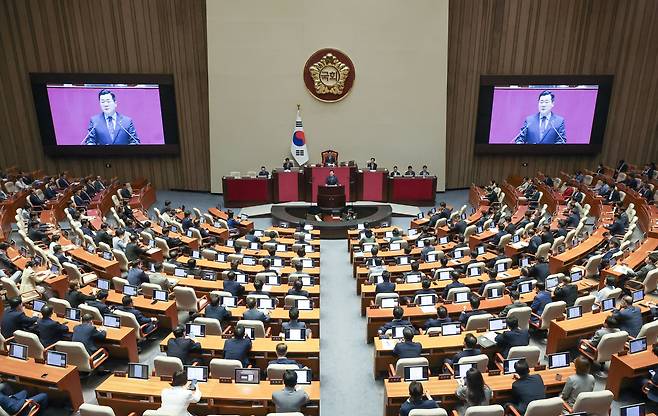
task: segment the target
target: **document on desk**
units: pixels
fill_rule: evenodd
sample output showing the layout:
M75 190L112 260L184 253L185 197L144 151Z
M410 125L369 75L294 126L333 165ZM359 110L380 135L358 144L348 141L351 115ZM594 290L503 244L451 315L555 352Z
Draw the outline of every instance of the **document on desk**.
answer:
M495 338L497 334L498 333L490 331L478 337L478 343L484 348L488 348L496 344L495 339Z
M620 265L622 264L613 266L612 270L616 272L621 274L625 274L629 273L633 271L632 269L624 265Z
M429 314L436 313L436 307L433 305L427 305L425 306L421 306L420 309L424 312L422 313Z
M511 246L516 249L520 249L524 248L528 246L528 243L523 241L519 241L521 242L513 243Z
M391 339L382 339L381 341L383 349L390 350L392 350L398 342L397 340Z

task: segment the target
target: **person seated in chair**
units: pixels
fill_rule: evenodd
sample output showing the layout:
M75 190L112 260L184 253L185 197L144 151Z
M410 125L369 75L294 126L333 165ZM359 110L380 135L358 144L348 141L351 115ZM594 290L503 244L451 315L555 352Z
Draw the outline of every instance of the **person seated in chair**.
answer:
M638 334L643 325L642 313L639 307L633 305L633 299L631 295L626 295L621 298L619 305L619 309L615 309L612 314L619 323L619 329L628 333L632 337L637 337Z
M235 297L239 297L243 295L245 291L245 287L236 281L235 282L236 276L235 272L232 270L227 273L226 278L223 283L223 290L230 293Z
M528 330L519 329L519 323L517 317L511 316L513 317L507 317L506 321L507 325L507 331L505 331L496 335L495 340L496 344L501 350L502 356L507 358L510 348L517 346L529 346L529 335Z
M243 319L248 320L253 320L260 321L264 323L269 323L270 319L269 315L260 310L256 308L257 302L255 298L249 297L246 301L247 310L243 314Z
M292 413L301 412L302 407L306 405L310 399L308 393L303 389L297 387L297 373L291 370L286 370L283 374L284 389L272 392L272 401L275 406L276 413Z
M88 300L85 303L90 306L97 308L102 316L109 315L107 314L112 314L111 308L106 304L107 300L109 294L107 290L99 290L96 295L96 298Z
M530 402L543 399L546 397L545 392L545 387L542 378L539 374L530 375L530 370L526 360L520 360L515 363L514 368L517 375L518 379L512 383L512 398L511 403L518 410L520 414L524 415Z
M97 341L104 341L106 338L106 330L99 331L92 322L93 318L91 314L85 313L82 317L82 322L74 327L72 337L72 342L81 342L84 346L89 355L93 355L99 348L96 344Z
M324 162L326 166L330 166L335 165L337 164L336 155L335 157L334 153L328 153L326 157Z
M389 173L389 177L393 178L394 177L398 177L402 175L400 171L399 171L397 166L394 166L392 171Z
M497 272L493 269L487 269L486 272L488 276L488 280L481 283L481 284L478 290L478 294L482 296L483 295L485 294L485 287L489 284L497 283L499 282L496 277L497 277Z
M31 400L39 405L39 410L38 414L45 414L44 410L48 407L48 397L46 393L39 393L29 398L27 390L21 390L16 393L8 395L6 392L0 392L0 408L9 414L13 415L18 413L28 400ZM26 408L20 415L21 416L28 415L30 411L30 407Z
M520 300L520 294L518 290L510 290L509 293L510 298L512 301L512 303L505 306L501 312L499 313L499 317L506 317L510 310L520 307L525 307L528 305L521 301Z
M190 365L194 362L201 362L198 359L194 360L189 356L192 354L197 354L201 352L202 348L200 343L195 341L190 337L185 335L185 326L180 325L173 330L174 337L169 339L167 342L167 356L179 358L184 365Z
M471 307L470 311L463 310L460 315L459 318L460 323L464 326L466 326L470 317L475 315L488 313L486 312L488 311L479 309L480 305L480 300L479 296L471 293L469 296L469 302Z
M284 171L290 171L293 167L294 165L292 161L290 161L290 158L286 157L283 163L283 167Z
M578 297L578 289L576 285L571 283L571 278L569 275L565 275L560 278L560 282L553 292L553 296L555 301L564 301L567 307L574 306L575 302Z
M299 321L299 310L296 306L289 309L289 321L282 323L282 328L284 332L289 329L306 329L307 327L305 322Z
M309 296L309 292L303 289L303 284L302 280L298 279L293 282L293 287L288 290L287 295L302 296L308 298Z
M72 308L78 308L80 304L90 300L95 300L97 296L93 295L88 295L80 291L80 284L76 281L69 281L69 290L66 295L66 300L68 301Z
M374 157L373 156L367 164L367 166L368 170L373 171L375 171L377 168L377 164Z
M393 315L394 319L380 327L378 331L380 335L385 334L387 330L389 330L395 326L402 326L411 328L416 334L417 332L414 327L408 319L404 319L404 310L401 306L397 306L393 308Z
M393 350L393 356L398 359L411 358L416 358L420 357L422 350L422 344L413 341L414 331L406 326L403 330L404 341L396 344Z
M405 171L404 176L413 177L415 177L415 173L412 166L410 165L409 165L406 172Z
M263 178L268 178L269 176L269 172L267 171L265 166L261 166L260 170L258 173L258 177Z
M426 331L430 328L435 327L441 327L442 324L447 323L451 323L452 319L449 316L446 308L442 305L437 307L437 317L428 319L423 325L423 329Z
M133 301L131 296L125 295L122 299L122 306L119 306L117 309L134 315L137 321L140 326L147 324L143 331L145 333L149 333L153 331L156 327L157 322L158 322L157 318L149 318L143 315L143 313L134 307Z
M439 296L435 290L430 288L431 286L431 282L428 278L424 278L421 283L422 289L418 290L414 293L414 297L421 295L432 295L435 297L435 301Z
M409 385L409 392L410 396L400 407L399 416L409 416L411 410L420 409L434 409L438 408L438 404L431 396L428 390L424 391L423 384L413 380Z
M460 273L456 271L452 271L450 274L452 281L452 282L445 287L442 293L442 297L445 301L447 299L450 289L466 287L467 286L463 283L459 281L460 277L461 277Z
M251 339L245 336L245 329L241 326L235 327L234 338L225 340L224 349L224 359L233 360L237 360L242 363L243 367L247 367L249 364L249 353L252 348L252 343Z
M296 361L288 358L287 357L288 346L282 342L277 344L275 349L276 351L277 359L268 361L268 366L273 364L292 365L296 365L300 368L303 368L304 366Z
M220 323L226 321L232 317L232 312L220 304L221 297L215 294L210 294L210 302L207 306L204 311L204 316L207 318L217 319Z
M375 292L376 294L383 293L395 293L396 284L390 281L390 274L388 271L384 270L381 275L383 281L377 284Z
M38 334L41 343L45 348L59 341L64 340L65 336L68 332L68 327L52 319L53 310L51 306L45 304L40 311L41 317L37 322L36 330Z
M428 170L428 169L427 165L423 165L422 168L423 169L419 172L419 176L424 177L431 176L431 174Z

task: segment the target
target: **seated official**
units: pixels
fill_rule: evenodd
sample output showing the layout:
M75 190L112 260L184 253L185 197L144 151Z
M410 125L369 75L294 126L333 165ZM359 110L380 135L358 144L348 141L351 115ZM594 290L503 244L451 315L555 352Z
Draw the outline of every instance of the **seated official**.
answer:
M434 409L438 408L437 402L430 396L429 391L424 391L423 385L419 382L413 380L409 385L409 391L410 397L401 405L399 414L402 416L409 416L410 410L421 409Z
M153 265L153 272L147 272L149 283L158 285L163 290L167 291L175 285L170 283L168 279L163 273L164 268L163 263L159 262L154 264Z
M296 307L291 307L288 313L289 317L289 322L282 322L282 329L284 332L289 329L303 329L307 328L306 323L299 320L299 309Z
M432 295L435 297L435 301L439 296L435 290L430 288L431 286L431 282L428 278L424 278L421 283L421 285L422 289L418 290L414 293L414 296L425 295ZM419 263L414 263L417 264Z
M377 168L377 164L374 157L373 156L367 164L367 166L368 170L373 171L375 171Z
M452 282L445 287L442 293L442 297L444 300L447 299L448 294L450 290L449 289L466 287L466 285L459 281L460 277L461 277L460 273L456 271L452 271L451 274Z
M101 226L100 230L98 231L94 237L94 243L96 244L100 244L98 243L103 242L110 246L112 246L112 235L110 235L109 230L108 232L109 227L107 223L102 223Z
M338 185L339 183L338 179L335 175L334 171L332 170L329 171L329 175L326 179L326 185L331 186Z
M607 228L611 235L620 235L624 234L625 230L625 226L624 222L621 217L621 213L617 211L614 215L614 219L613 223L605 226L606 230Z
M415 173L412 166L410 165L409 165L405 173L404 172L404 176L413 177L415 177Z
M368 244L376 243L376 239L373 233L370 229L366 229L363 233L364 236L359 240L359 245Z
M404 315L404 310L401 306L397 306L393 308L393 317L395 318L378 329L378 333L381 335L385 334L387 330L391 329L395 326L402 326L411 328L416 334L417 332L411 323L408 319L403 319Z
M259 243L259 236L258 238L255 234L255 230L254 229L250 229L244 236L244 238L251 243Z
M173 331L174 338L169 339L167 343L167 356L179 358L184 365L189 365L193 363L193 359L189 355L202 352L202 348L200 343L185 335L185 327L181 326L177 326Z
M470 317L481 314L486 314L488 311L479 309L481 303L480 298L476 295L470 293L469 301L471 308L470 312L465 310L460 314L459 319L460 323L465 327Z
M507 317L506 321L508 330L495 336L495 342L501 350L502 357L507 357L510 349L516 346L529 346L529 335L528 330L521 329L519 326L518 319L513 316L511 317Z
M269 292L264 291L263 288L264 284L263 280L259 279L254 281L253 285L255 290L250 292L249 295L265 295L269 296Z
M43 414L48 405L48 397L46 393L39 393L29 398L27 390L22 390L10 395L5 394L5 392L0 392L0 407L7 413L12 415L18 413L28 399L35 402L39 405L40 409L38 414ZM29 408L28 408L20 414L21 416L29 414Z
M132 297L128 295L124 295L122 299L122 306L119 306L117 309L134 315L139 325L142 326L148 324L143 331L144 333L148 333L152 332L155 328L157 323L157 318L149 318L143 315L143 313L134 307Z
M207 318L217 319L218 321L223 322L228 320L233 316L230 310L220 304L221 297L215 294L210 294L210 302L204 310L204 316Z
M127 244L125 240L125 230L122 228L120 228L116 230L115 235L112 239L112 248L120 251L125 252L125 250L127 246Z
M268 178L269 176L269 172L267 171L265 166L261 166L260 170L258 173L258 177L261 178Z
M288 157L286 157L283 163L283 167L284 171L289 171L293 168L294 164L293 164Z
M130 199L132 197L132 193L130 189L130 185L129 183L125 183L123 187L121 188L119 192L122 198L126 199Z
M132 234L129 238L129 243L126 244L124 252L128 261L131 262L138 260L142 256L146 255L147 251L140 246L139 242L139 238L137 234Z
M612 314L618 321L620 330L625 331L632 337L637 337L640 330L643 325L643 320L641 311L639 307L633 305L633 298L628 295L622 297L619 305L619 309L615 309Z
M112 313L111 307L106 304L109 294L107 290L101 290L97 292L95 299L91 299L86 301L85 303L90 306L97 308L101 314L104 316Z
M293 287L288 290L287 294L290 295L298 296L309 297L309 292L303 289L303 284L302 280L294 280Z
M45 348L59 341L64 340L65 336L68 332L68 327L52 319L53 310L51 306L45 304L40 311L41 317L37 322L36 332L37 332L41 343Z
M567 404L573 407L579 394L582 392L593 392L595 385L595 380L594 376L590 374L591 363L588 359L582 356L578 356L574 361L576 373L568 377L560 396Z
M229 271L226 276L226 280L224 280L223 285L223 290L230 293L234 296L239 297L243 295L246 289L239 283L235 281L236 276L234 271Z
M418 175L422 177L432 176L431 175L431 174L428 170L428 169L427 165L423 165L421 170Z
M447 309L443 305L437 306L437 317L428 319L423 326L423 328L426 332L429 328L436 327L441 327L442 324L452 322L451 318L448 315Z
M537 315L541 316L543 312L545 307L548 303L552 302L551 295L549 291L545 290L545 283L542 281L537 281L535 288L537 293L531 305L532 312Z
M325 165L329 166L332 165L336 165L337 161L336 158L333 153L329 153L325 159L324 161Z
M305 367L297 362L297 361L287 358L287 354L288 348L285 343L281 342L276 345L276 351L277 359L268 361L268 366L275 364L292 365L296 365L300 368Z
M526 252L533 254L537 252L537 250L542 243L542 239L540 235L536 234L535 233L534 229L530 229L527 234L530 238L528 242L528 245L526 249Z
M277 413L296 412L301 412L302 407L306 405L310 399L307 392L302 388L297 389L297 373L291 370L286 370L283 374L284 389L272 393L272 399Z
M578 297L578 290L576 285L571 283L571 279L569 275L565 275L561 277L560 282L553 292L554 301L564 301L567 307L574 306L575 302Z
M106 339L106 330L99 331L94 325L92 321L92 314L85 313L82 317L82 323L74 327L72 337L72 342L81 342L90 355L94 354L99 348L95 343Z
M404 341L396 344L393 350L393 356L398 359L411 358L415 358L420 357L422 350L422 344L413 341L414 331L406 326L403 330Z
M139 288L142 283L149 283L150 281L149 277L143 269L143 264L140 260L133 262L129 270L127 275L127 279L130 285L135 286Z
M399 171L397 166L394 166L392 171L389 174L389 176L390 178L402 176L401 172Z
M446 359L446 364L457 364L461 358L474 356L479 355L483 352L478 348L478 342L476 337L473 334L469 333L464 336L463 347L462 351L461 351L456 354L450 359Z
M520 300L520 293L516 290L511 290L509 293L510 298L512 299L512 303L508 305L507 304L499 314L500 317L506 317L510 310L520 307L525 307L528 305L521 301Z
M656 268L656 264L658 261L658 254L652 253L645 259L645 265L640 268L637 272L633 272L627 273L632 279L638 281L642 282L646 277L648 273Z
M485 287L489 284L496 283L500 282L496 279L497 275L497 272L493 269L487 269L486 272L488 276L488 280L482 282L478 290L478 294L482 296L482 295L486 294L484 293Z
M68 301L72 308L78 308L80 304L84 303L87 301L96 299L96 295L88 295L80 291L80 284L76 281L70 281L69 284L69 291L67 292L66 299Z
M477 368L470 368L466 373L465 377L461 379L458 379L458 386L455 393L456 395L464 404L461 408L461 414L464 414L469 407L476 406L488 406L492 397L492 391L490 387L485 384L482 374Z
M619 323L617 319L613 315L609 315L605 320L602 327L595 332L593 336L589 339L589 343L591 343L595 348L599 343L604 335L614 333L619 331Z
M157 410L158 414L169 415L192 416L187 410L190 403L199 403L202 393L198 383L193 390L185 386L189 383L185 371L178 370L173 374L170 388L166 388L161 391L161 407Z
M390 274L388 271L384 270L381 275L383 282L376 284L375 294L382 293L395 293L396 284L390 281Z
M269 323L270 319L269 315L260 310L256 308L257 302L255 298L247 298L246 303L247 309L243 314L243 320L251 320L260 321L264 323Z
M245 331L243 326L237 326L234 331L234 337L225 341L224 348L224 359L231 359L240 361L245 368L249 365L249 360L248 356L253 344L250 338L245 338Z
M518 376L518 379L512 383L512 398L511 402L521 414L525 413L529 403L535 400L540 400L546 398L545 391L545 387L541 376L537 374L530 375L529 367L526 360L520 360L515 363L514 368Z
M538 259L539 260L535 264L528 268L528 276L542 282L544 282L546 278L550 275L549 265L547 257L543 256Z

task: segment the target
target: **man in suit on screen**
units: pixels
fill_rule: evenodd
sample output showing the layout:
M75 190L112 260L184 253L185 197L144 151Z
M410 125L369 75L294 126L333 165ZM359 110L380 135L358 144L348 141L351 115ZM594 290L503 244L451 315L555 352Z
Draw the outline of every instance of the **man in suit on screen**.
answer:
M555 97L553 93L549 91L544 91L539 95L538 104L538 113L526 117L524 124L520 132L514 140L516 144L566 144L566 135L564 118L552 112L552 109L554 105Z
M122 114L116 112L117 104L116 98L114 93L107 89L103 89L98 93L100 107L102 112L91 117L88 128L88 133L82 143L86 145L129 145L140 144L140 140L136 132L132 119Z

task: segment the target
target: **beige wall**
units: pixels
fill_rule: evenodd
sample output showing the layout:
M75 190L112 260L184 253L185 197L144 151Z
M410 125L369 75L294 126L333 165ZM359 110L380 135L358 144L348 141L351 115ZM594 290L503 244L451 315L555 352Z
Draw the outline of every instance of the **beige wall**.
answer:
M311 163L319 160L321 151L330 148L338 150L341 160L355 160L362 166L370 156L376 157L380 167L413 165L417 170L425 163L438 177L438 190L445 190L445 164L448 30L448 0L334 0L329 2L314 0L207 0L208 69L209 89L211 188L213 192L221 192L221 177L232 171L257 170L258 166L278 167L289 152L297 105L301 103L302 115ZM305 88L301 73L305 62L312 53L324 47L336 48L347 54L355 65L356 79L351 93L341 102L330 104L316 101Z

